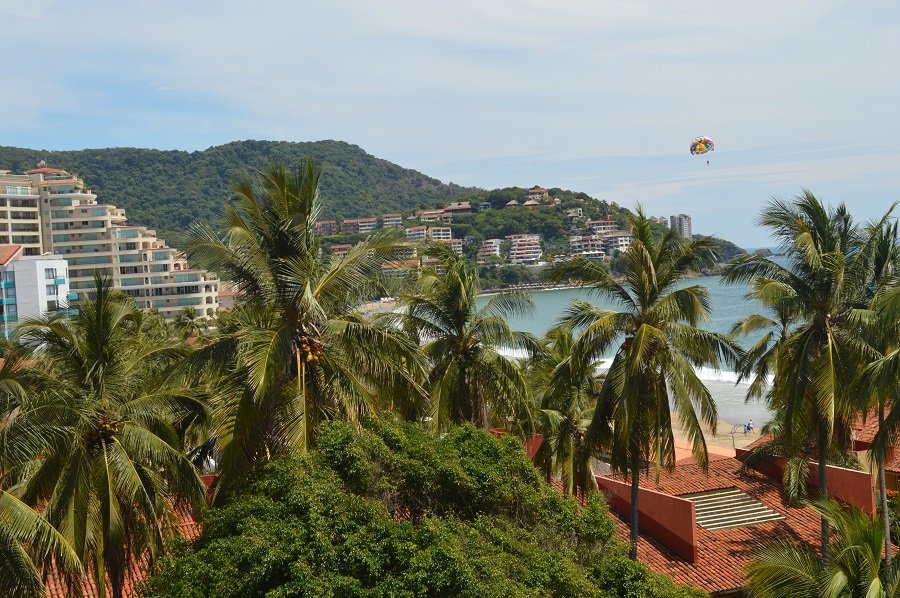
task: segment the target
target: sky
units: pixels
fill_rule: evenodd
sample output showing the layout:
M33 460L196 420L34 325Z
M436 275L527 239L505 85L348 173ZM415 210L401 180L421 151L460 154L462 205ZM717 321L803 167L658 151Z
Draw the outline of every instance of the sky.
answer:
M117 1L1 0L3 88L0 98L0 145L57 150L125 146L194 151L240 139L303 141L334 139L356 144L371 154L451 183L485 188L536 185L574 189L655 215L692 214L695 232L720 235L748 248L771 245L766 231L755 225L761 207L772 197L791 197L806 187L827 203L845 202L860 221L877 217L900 197L900 4L890 1L843 2L830 0L680 1L411 1L346 2L159 0ZM698 134L714 138L717 150L702 158L689 155L689 143Z

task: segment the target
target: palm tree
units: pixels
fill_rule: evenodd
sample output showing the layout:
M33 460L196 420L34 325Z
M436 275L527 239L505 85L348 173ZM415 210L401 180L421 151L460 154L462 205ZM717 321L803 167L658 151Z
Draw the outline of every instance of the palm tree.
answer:
M45 595L41 574L55 563L57 573L62 575L73 589L82 572L78 557L63 537L50 524L31 508L5 490L10 481L9 467L16 461L13 457L35 438L19 437L15 446L10 446L8 430L5 422L14 415L25 396L25 391L21 384L21 370L24 364L16 351L10 348L5 351L0 366L0 594L37 597Z
M177 428L181 422L202 416L203 406L191 389L179 386L169 373L170 365L184 357L184 350L174 342L145 341L137 325L142 317L131 299L112 292L107 281L97 278L94 298L79 306L79 314L71 318L56 315L23 322L18 329L22 342L33 350L31 365L21 372L28 392L15 400L2 431L6 477L12 482L9 492L29 505L42 507L44 518L58 530L85 568L90 566L99 595L105 597L107 580L114 596L121 597L126 570L148 550L151 558L162 548L164 536L171 531L176 509L199 506L204 498L203 486L195 470L185 456Z
M769 407L781 414L784 446L802 448L805 438L814 438L817 453L820 498L827 498L827 461L835 430L848 430L856 411L846 392L864 350L851 323L852 309L865 306L866 285L870 276L875 240L872 235L867 236L854 224L844 205L830 211L808 190L790 202L773 199L763 211L759 222L773 231L790 263L787 268L763 256L753 255L738 258L726 267L723 277L725 283L750 283L756 297L781 314L787 314L793 322L788 335L783 333L778 343L775 379ZM828 551L828 520L822 517L821 541L823 550Z
M896 445L900 428L900 285L895 277L884 280L875 296L869 309L858 311L860 329L875 353L862 370L853 387L858 396L869 400L870 404L865 405L867 414L871 408L876 409L879 428L871 450L872 463L877 469L881 514L885 527L886 542L884 548L886 566L890 569L892 559L889 529L891 525L886 484L885 466L892 449Z
M183 339L199 336L208 329L208 324L207 320L204 316L198 315L194 308L190 307L184 307L176 316L173 322L173 326Z
M230 278L244 297L231 316L223 321L218 335L196 351L191 362L213 382L213 432L219 445L221 477L216 491L241 478L253 464L287 449L304 451L314 445L319 421L338 417L353 420L392 401L413 401L422 394L423 365L414 344L400 332L364 321L355 311L357 305L380 292L383 267L394 260L402 247L395 231L380 231L356 246L343 258L321 254L315 227L321 207L318 191L321 170L310 161L293 173L276 163L258 171L258 184L245 173L233 185L235 199L224 208L227 226L220 235L208 226L192 228L187 257Z
M856 507L849 507L833 501L818 501L815 507L833 528L829 557L823 560L807 546L789 543L784 541L763 546L756 550L747 570L748 585L754 596L761 598L823 597L879 598L900 596L900 586L897 582L896 565L892 571L882 566L880 555L884 541L882 523L878 515L873 519Z
M670 411L674 408L686 430L697 462L704 467L708 464L702 421L714 432L718 420L715 402L693 368L735 363L741 350L728 337L702 330L696 326L709 317L710 307L707 289L699 284L678 288L679 281L713 253L709 240L685 241L672 229L659 240L653 238L649 220L638 206L637 214L629 220L634 241L623 255L624 281L620 283L599 263L578 257L562 262L549 272L553 281L573 280L591 289L597 296L612 300L621 306L621 311L601 308L585 301L573 301L563 321L582 331L572 347L572 360L581 369L614 350L614 355L598 398L588 435L593 449L610 454L612 468L631 479L631 559L637 559L639 482L640 471L648 461L671 470L674 466L674 438Z
M577 491L583 493L597 486L590 467L590 451L585 441L591 413L602 385L602 377L596 372L602 361L587 363L583 367L572 360L572 350L575 340L571 326L559 326L550 331L546 337L544 350L529 362L530 385L535 389L537 409L536 428L543 438L543 442L534 456L534 462L548 478L559 472L562 480L564 493L573 494Z
M382 315L381 321L389 327L402 327L421 347L431 367L428 383L432 426L438 431L444 430L452 423L472 422L479 427L488 427L491 421L503 425L507 419L526 411L530 392L522 372L501 351L520 351L526 357L538 349L539 343L532 335L511 330L506 320L509 316L528 313L532 306L530 299L521 293L505 293L494 295L480 309L477 303L480 290L477 271L445 244L436 243L423 248L423 254L436 260L436 265L422 268L419 275L417 292L402 297L403 313Z
M890 303L898 288L897 276L900 271L900 229L897 222L888 224L881 222L875 230L870 229L876 239L873 260L873 272L869 286L872 295L869 309L859 311L859 324L865 332L863 336L874 354L860 376L861 390L852 393L861 400L861 410L867 417L874 408L877 414L879 430L885 427L885 410L900 397L900 378L888 379L873 376L873 366L876 372L880 361L900 347L900 319L890 308ZM877 443L871 452L873 464L877 470L881 515L885 529L884 558L887 571L891 571L892 551L890 535L890 511L888 503L885 468L888 452L884 443Z
M31 508L9 493L0 489L0 594L7 596L18 596L40 598L46 595L41 572L55 565L55 572L68 582L70 591L74 591L82 573L79 559L63 536Z

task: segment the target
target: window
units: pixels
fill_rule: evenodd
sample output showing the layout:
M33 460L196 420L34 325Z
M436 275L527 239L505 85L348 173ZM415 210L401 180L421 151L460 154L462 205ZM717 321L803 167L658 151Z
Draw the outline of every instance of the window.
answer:
M55 279L56 277L56 269L54 268L46 268L45 271L45 279L50 280Z
M59 304L57 300L48 300L47 305L47 311L52 312L56 312L59 308Z
M58 294L58 285L54 284L50 284L46 285L46 294L49 296L57 296Z

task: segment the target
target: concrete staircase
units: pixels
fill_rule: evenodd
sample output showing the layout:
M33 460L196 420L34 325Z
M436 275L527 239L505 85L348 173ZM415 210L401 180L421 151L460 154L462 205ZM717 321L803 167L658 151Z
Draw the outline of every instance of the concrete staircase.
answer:
M784 516L768 507L748 494L736 488L728 488L693 494L683 495L678 497L695 502L697 524L707 530L717 530L750 525L770 521L785 520Z

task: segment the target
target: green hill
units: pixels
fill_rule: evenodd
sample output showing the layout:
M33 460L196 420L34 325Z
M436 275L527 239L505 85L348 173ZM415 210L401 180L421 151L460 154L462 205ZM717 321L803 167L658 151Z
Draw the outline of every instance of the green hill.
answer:
M128 148L90 149L71 151L47 151L0 146L0 167L20 173L32 168L40 161L78 173L102 201L126 209L130 221L157 229L164 236L174 240L195 221L216 222L220 216L222 203L227 198L230 179L242 168L254 169L272 160L295 166L308 156L319 161L323 168L321 187L326 217L351 217L412 209L444 202L470 189L444 183L415 171L372 156L357 146L338 141L298 142L239 141L194 152Z

